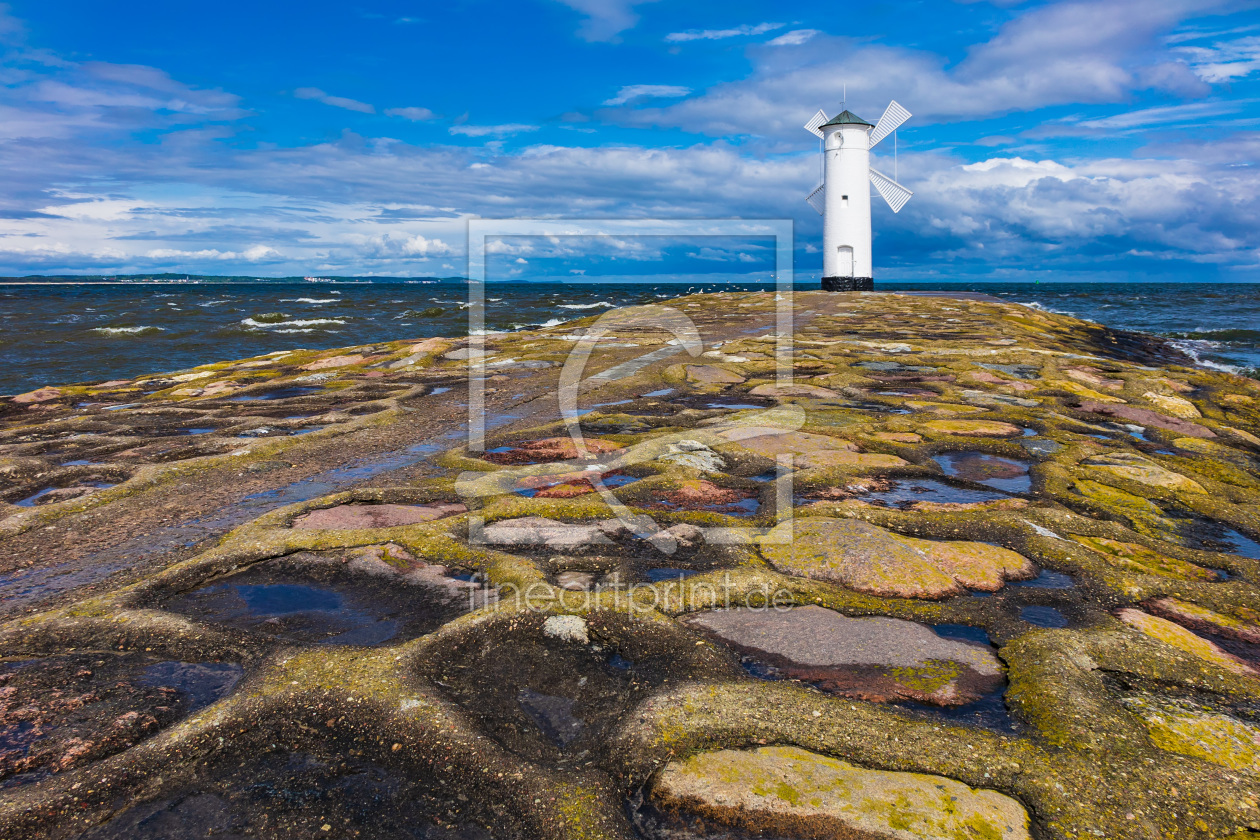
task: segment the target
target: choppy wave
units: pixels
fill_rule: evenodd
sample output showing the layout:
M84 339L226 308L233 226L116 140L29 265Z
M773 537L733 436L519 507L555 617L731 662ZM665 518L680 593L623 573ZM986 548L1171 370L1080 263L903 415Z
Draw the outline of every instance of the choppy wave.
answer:
M322 304L340 302L342 298L320 298L298 297L300 298L284 299L280 299L280 302L294 302L312 304Z
M1210 369L1237 374L1244 374L1246 369L1241 366L1217 362L1203 355L1220 350L1222 346L1219 342L1204 340L1184 339L1171 341L1170 344L1192 358L1196 365Z
M1077 318L1081 320L1090 320L1079 315L1072 311L1047 306L1037 301L1020 302L1027 307L1052 314L1057 314Z
M96 327L89 331L104 335L138 335L151 334L165 331L163 327L145 325L143 326Z
M558 308L581 310L595 308L599 307L612 308L617 305L607 301L600 301L595 303L583 304L559 304Z
M308 330L324 327L328 325L343 325L348 322L344 319L302 319L271 321L259 321L249 317L239 321L243 325L255 329L264 329L279 332L291 331L297 327Z
M1253 344L1260 343L1260 330L1240 328L1226 328L1228 329L1202 330L1167 333L1168 338L1181 340L1202 341L1217 343L1230 343Z

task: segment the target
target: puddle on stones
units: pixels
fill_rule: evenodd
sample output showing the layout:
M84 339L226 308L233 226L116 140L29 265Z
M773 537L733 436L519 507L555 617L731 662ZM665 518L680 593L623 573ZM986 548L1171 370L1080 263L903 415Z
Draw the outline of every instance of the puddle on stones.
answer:
M557 497L563 497L568 494L558 488L569 487L574 488L570 495L578 495L586 488L594 489L593 483L587 479L577 478L562 480L541 482L535 486L514 488L513 492L522 496L532 498L540 495L544 498ZM639 477L618 473L610 473L602 476L601 481L604 489L611 490L626 486L640 480Z
M912 622L875 618L829 639L834 631L815 634L804 632L798 643L772 625L759 630L740 625L749 623L734 617L732 628L715 633L718 641L735 651L744 670L757 680L789 680L807 684L823 692L903 708L933 719L978 726L999 731L1011 731L1019 726L1007 709L1003 698L1007 683L995 654L996 650L984 628L946 623L929 627L937 637L950 641L948 651L925 640ZM871 651L885 651L892 657L882 663L863 661ZM904 651L916 652L909 660L900 658ZM988 653L968 652L969 648L982 649ZM850 640L832 648L840 638ZM835 664L821 664L831 657ZM909 664L921 656L917 665Z
M639 507L650 510L681 511L701 511L718 513L743 518L756 516L761 510L761 500L756 496L747 492L711 485L712 489L705 489L694 493L686 489L668 492L653 500L640 503Z
M204 621L262 633L284 640L302 643L373 646L426 634L468 610L473 600L465 585L441 587L441 576L435 576L436 586L408 582L401 575L354 573L339 559L321 562L301 562L302 554L289 559L259 563L244 571L213 582L170 600L165 608Z
M83 480L69 486L59 487L48 487L13 503L18 507L31 507L59 502L68 499L80 497L96 491L116 486L117 482L98 480Z
M946 707L926 704L913 701L904 701L895 705L912 710L920 714L954 724L969 725L1001 732L1019 732L1024 726L1011 713L1005 702L1006 680L973 702L958 706ZM983 628L959 624L931 624L931 629L942 638L969 642L996 650L996 646Z
M166 661L145 654L98 652L0 663L0 776L0 787L10 787L35 781L55 773L67 771L127 749L196 710L221 699L233 690L244 671L239 664Z
M1220 522L1206 519L1190 514L1169 511L1171 515L1179 518L1184 517L1190 520L1189 524L1181 529L1182 542L1189 547L1202 550L1234 554L1254 559L1260 559L1260 542Z
M908 509L920 502L943 504L975 504L1009 498L1004 492L959 487L934 479L920 479L898 480L875 479L861 482L849 488L836 488L799 495L795 504L806 504L816 501L840 500L855 498L873 505Z
M1017 581L1008 581L1006 586L1049 589L1069 589L1077 585L1071 576L1043 568L1035 578Z
M674 567L662 567L645 570L645 575L651 583L658 583L674 581L679 582L688 577L698 574L699 570Z
M962 451L933 456L933 460L942 468L947 476L982 484L1007 493L1026 493L1031 489L1030 462L1005 458L977 451Z
M235 838L254 837L368 837L383 840L489 840L497 836L517 837L517 833L492 834L468 818L469 806L451 794L443 794L439 786L416 781L368 759L352 743L326 756L275 745L263 746L244 757L236 754L213 759L199 774L199 781L174 793L127 808L105 824L79 835L80 840L197 840L209 837Z
M320 393L325 390L322 386L302 386L294 385L254 394L247 394L229 398L227 402L239 402L270 401L288 399Z
M1059 610L1053 607L1038 605L1022 606L1019 613L1020 619L1037 627L1057 629L1069 626L1069 619Z

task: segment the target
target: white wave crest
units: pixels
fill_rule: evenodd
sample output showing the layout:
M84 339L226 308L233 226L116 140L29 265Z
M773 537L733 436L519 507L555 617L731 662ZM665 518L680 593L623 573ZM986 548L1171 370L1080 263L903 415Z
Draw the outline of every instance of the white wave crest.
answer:
M598 302L587 304L560 304L557 308L573 309L577 310L590 309L599 307L614 308L615 304L605 301Z
M1220 343L1212 341L1187 339L1183 340L1171 341L1170 344L1190 357L1198 366L1209 369L1241 375L1245 368L1239 366L1216 362L1210 359L1203 358L1202 353L1210 352L1220 347Z
M273 322L260 322L250 318L245 318L240 323L251 328L272 330L283 332L297 328L316 328L328 325L343 325L347 322L343 319L301 319Z
M320 299L304 297L293 299L281 299L281 302L295 302L313 304L321 304L339 302L341 298L320 298Z
M133 327L103 327L93 328L89 331L105 335L126 335L145 334L164 331L166 329L156 326L137 326Z

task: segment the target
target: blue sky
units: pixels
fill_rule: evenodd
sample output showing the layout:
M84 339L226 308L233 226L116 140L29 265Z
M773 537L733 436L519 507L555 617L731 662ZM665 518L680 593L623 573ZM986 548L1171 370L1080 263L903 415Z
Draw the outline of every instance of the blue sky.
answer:
M313 274L462 275L466 218L794 218L797 270L801 279L819 276L821 220L802 200L818 180L817 144L800 126L819 108L835 113L846 85L848 107L873 123L892 97L915 114L897 135L898 178L916 194L900 215L875 201L876 279L1097 279L1260 280L1260 3L1204 0L1110 0L1103 2L766 3L749 0L499 0L292 2L221 0L211 6L137 0L118 5L78 0L12 1L0 14L0 274L182 272L268 276ZM492 279L765 278L774 265L766 240L621 240L504 240L490 261Z

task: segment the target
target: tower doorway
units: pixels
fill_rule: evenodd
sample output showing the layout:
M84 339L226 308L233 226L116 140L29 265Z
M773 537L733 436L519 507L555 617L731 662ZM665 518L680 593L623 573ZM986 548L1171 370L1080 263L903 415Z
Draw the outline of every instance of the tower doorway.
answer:
M844 277L852 277L854 273L854 249L850 246L838 246L838 261L837 276Z

